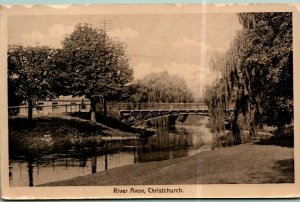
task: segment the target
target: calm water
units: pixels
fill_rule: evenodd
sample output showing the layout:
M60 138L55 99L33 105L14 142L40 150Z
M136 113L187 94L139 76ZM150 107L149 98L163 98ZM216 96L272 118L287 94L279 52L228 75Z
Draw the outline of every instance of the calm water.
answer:
M76 155L64 154L55 154L48 156L44 156L31 162L24 160L10 160L10 186L34 186L50 182L72 178L106 170L130 164L152 161L158 161L187 156L192 155L203 150L211 150L212 136L208 129L200 125L184 125L182 126L156 128L157 132L152 136L145 139L123 142L121 148L106 152L105 154L99 154L81 155L78 152ZM109 146L113 145L109 142Z

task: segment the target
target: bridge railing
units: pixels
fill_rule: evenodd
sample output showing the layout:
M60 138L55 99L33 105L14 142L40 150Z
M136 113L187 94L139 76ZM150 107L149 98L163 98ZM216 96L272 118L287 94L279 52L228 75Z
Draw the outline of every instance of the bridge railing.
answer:
M131 102L133 103L109 103L108 106L108 111L112 111L131 110L178 110L182 109L191 110L197 110L201 109L206 110L207 108L207 106L203 103L158 103L154 102L148 103L143 103L141 102L137 103Z

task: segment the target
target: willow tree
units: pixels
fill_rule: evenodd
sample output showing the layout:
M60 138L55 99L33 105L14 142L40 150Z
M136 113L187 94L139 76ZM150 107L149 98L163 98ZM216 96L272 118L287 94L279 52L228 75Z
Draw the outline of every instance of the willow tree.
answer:
M78 24L73 32L67 37L66 37L62 43L63 47L62 52L62 56L69 76L68 80L69 84L67 88L72 96L84 96L91 100L91 121L96 122L96 104L101 99L105 99L104 103L106 106L106 100L116 95L120 92L122 92L123 87L133 79L133 71L129 66L128 60L126 56L123 44L117 41L113 41L106 33L103 29L94 28L90 25L86 24Z
M153 73L146 76L142 79L137 82L137 89L134 95L135 99L140 102L153 102L174 103L184 103L191 102L194 100L193 96L191 92L187 87L185 80L175 75L171 75L166 71L159 73Z
M194 101L193 94L188 88L184 79L176 75L172 75L167 72L168 71L164 71L159 73L152 73L147 75L143 78L136 82L134 91L131 90L132 94L131 99L138 102L142 102L173 103L189 103ZM162 119L162 122L155 120L154 124L162 125L166 124L171 125L175 124L177 117L179 121L184 122L189 115L181 115L179 116L170 116L166 119Z
M252 134L256 134L256 128L259 123L264 123L270 125L277 126L279 133L285 125L290 123L293 119L293 64L292 35L292 13L240 13L238 17L243 27L242 31L238 32L233 42L230 50L225 54L222 62L220 62L218 67L222 73L222 77L215 84L207 93L207 100L209 104L216 102L221 102L220 107L225 107L224 103L229 102L235 103L234 116L232 123L232 131L235 136L235 144L240 143L239 127L237 121L240 114L249 116L249 125ZM220 94L216 94L219 90Z
M247 38L241 41L239 50L242 64L239 69L239 79L244 86L239 88L243 94L247 95L245 101L254 107L254 116L255 122L260 122L272 125L277 126L279 134L284 126L292 121L293 117L293 55L292 24L292 13L248 13L244 14L239 14L240 21L244 27L244 38Z

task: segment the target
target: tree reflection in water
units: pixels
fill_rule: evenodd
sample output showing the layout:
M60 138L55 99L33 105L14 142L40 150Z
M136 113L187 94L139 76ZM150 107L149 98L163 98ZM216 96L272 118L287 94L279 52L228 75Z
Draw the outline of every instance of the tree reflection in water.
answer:
M209 142L204 138L209 136L201 126L196 126L156 127L157 130L155 135L135 141L109 143L99 150L90 150L86 153L81 153L82 151L73 151L74 155L66 154L54 154L36 158L27 161L21 160L12 160L10 163L10 180L11 186L34 186L49 182L67 179L75 177L103 171L113 168L141 162L158 161L181 157L190 155L198 151L198 149ZM110 149L113 147L119 149Z

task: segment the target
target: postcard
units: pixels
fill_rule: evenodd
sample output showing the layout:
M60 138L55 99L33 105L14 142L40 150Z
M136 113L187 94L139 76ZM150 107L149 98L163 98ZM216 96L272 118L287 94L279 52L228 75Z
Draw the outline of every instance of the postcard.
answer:
M5 199L96 199L161 198L272 198L300 196L299 161L299 125L295 124L299 122L300 86L299 80L300 28L300 4L244 4L239 5L219 4L134 4L116 5L68 5L2 6L0 15L1 50L1 103L1 197Z

